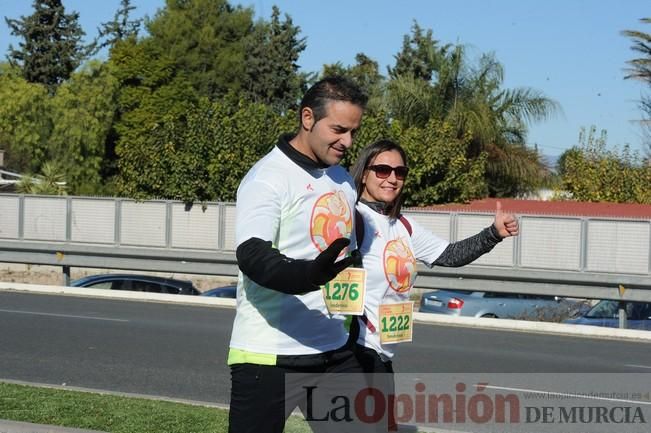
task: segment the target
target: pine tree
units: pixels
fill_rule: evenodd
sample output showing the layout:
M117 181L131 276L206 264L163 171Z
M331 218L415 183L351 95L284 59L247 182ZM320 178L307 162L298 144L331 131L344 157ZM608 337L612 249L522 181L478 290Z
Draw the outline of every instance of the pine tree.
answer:
M298 72L299 67L297 61L301 53L306 47L306 38L299 38L300 27L294 25L290 16L286 14L284 21L280 21L280 10L274 5L270 22L258 22L252 35L249 39L246 53L246 76L243 87L251 100L270 105L283 112L289 109L296 108L304 91L308 77Z
M8 58L11 64L20 68L23 76L28 82L45 84L52 94L57 86L67 79L86 57L89 51L80 41L85 34L78 23L79 14L75 12L67 14L61 0L33 0L34 13L28 17L22 16L18 19L4 18L11 30L11 34L23 39L17 50L10 44Z
M143 20L141 19L133 20L129 20L129 13L137 7L131 5L131 0L121 0L121 6L116 12L112 21L102 23L98 31L98 36L95 40L93 50L93 55L105 47L111 48L118 42L130 37L137 37Z
M239 92L245 73L244 59L246 38L251 33L253 9L240 6L233 6L226 0L166 0L166 8L159 9L154 17L146 22L145 28L150 35L137 43L144 46L146 53L151 53L155 60L163 58L170 60L169 72L190 85L202 96L216 101L230 91Z
M433 38L433 34L431 28L424 32L417 22L414 22L412 29L412 35L404 35L402 49L395 57L396 63L393 68L389 67L388 70L390 78L396 78L400 76L409 76L427 82L431 81L436 70L441 56L449 49L449 45L440 46L438 41Z

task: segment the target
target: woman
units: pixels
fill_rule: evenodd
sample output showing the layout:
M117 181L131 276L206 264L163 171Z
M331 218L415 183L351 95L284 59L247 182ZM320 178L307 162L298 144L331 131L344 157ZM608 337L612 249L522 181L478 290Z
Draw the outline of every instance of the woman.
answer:
M458 242L451 243L438 237L425 229L415 221L401 215L402 193L408 170L405 152L398 144L388 140L382 140L365 147L351 171L355 181L359 200L357 207L356 230L364 267L367 271L365 312L351 328L351 336L357 334L357 347L360 360L367 373L393 373L392 360L396 343L410 340L410 333L391 332L388 323L410 324L411 313L397 307L408 302L410 290L413 286L416 275L416 260L431 266L459 267L469 263L488 252L505 237L518 235L518 222L512 215L503 213L498 205L494 223L476 235ZM384 389L393 390L392 378L390 388Z

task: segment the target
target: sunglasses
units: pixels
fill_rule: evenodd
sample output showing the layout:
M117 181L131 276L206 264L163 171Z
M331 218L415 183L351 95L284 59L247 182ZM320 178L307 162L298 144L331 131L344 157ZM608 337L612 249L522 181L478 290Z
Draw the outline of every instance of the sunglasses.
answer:
M376 175L379 179L385 179L389 177L393 171L395 172L395 176L397 180L404 180L408 173L409 169L405 166L391 167L390 165L382 164L374 165L366 167L370 170L374 171Z

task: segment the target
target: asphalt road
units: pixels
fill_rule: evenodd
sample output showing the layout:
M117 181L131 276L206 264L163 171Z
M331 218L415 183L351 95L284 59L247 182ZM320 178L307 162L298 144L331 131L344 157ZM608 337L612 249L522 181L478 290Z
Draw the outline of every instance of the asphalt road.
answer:
M9 292L0 292L0 379L79 387L218 403L228 403L230 379L226 358L234 310L227 308L175 305L149 302L136 302ZM414 343L402 345L395 361L396 371L402 373L529 373L536 372L559 373L592 373L651 372L651 344L443 326L416 324Z

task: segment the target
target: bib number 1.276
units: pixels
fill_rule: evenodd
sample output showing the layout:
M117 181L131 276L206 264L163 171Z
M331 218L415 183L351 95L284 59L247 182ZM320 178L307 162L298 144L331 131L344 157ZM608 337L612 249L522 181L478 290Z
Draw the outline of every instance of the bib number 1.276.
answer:
M352 283L336 282L332 284L327 283L323 286L325 290L325 298L328 300L334 300L339 301L349 299L353 302L359 298L359 283Z
M359 315L363 313L365 293L366 273L365 269L351 268L347 268L340 273L334 279L322 286L323 297L330 314L344 314Z

